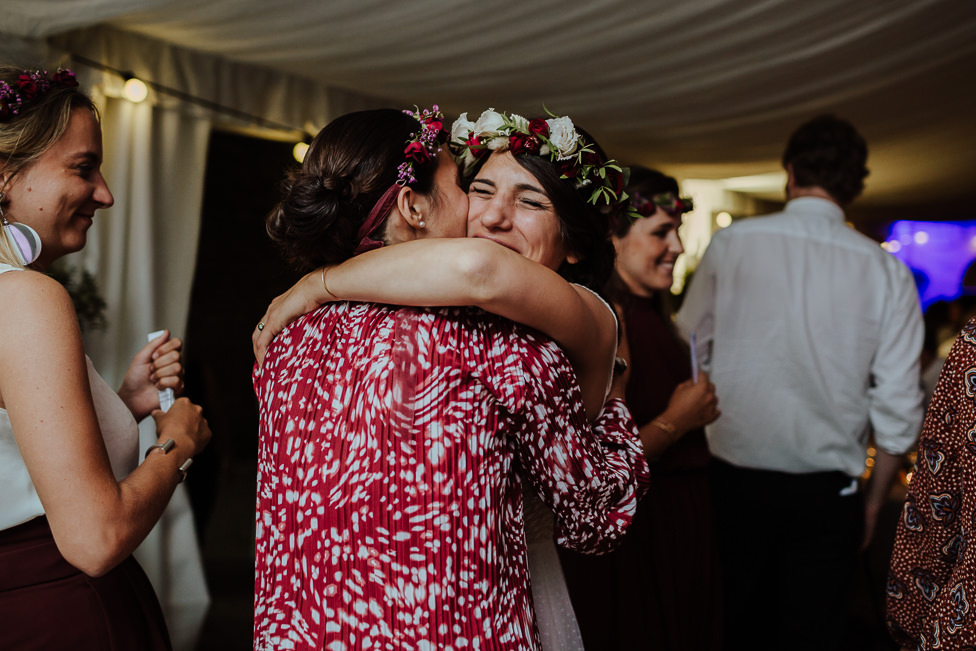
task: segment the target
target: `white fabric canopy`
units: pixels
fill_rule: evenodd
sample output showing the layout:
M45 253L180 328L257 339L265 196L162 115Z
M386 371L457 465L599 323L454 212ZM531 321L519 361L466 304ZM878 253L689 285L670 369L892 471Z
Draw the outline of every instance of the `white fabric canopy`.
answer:
M872 174L862 205L933 205L945 200L965 205L972 194L968 171L976 165L976 149L966 145L976 137L976 93L971 82L976 63L976 5L968 0L888 0L881 2L770 0L621 0L583 1L461 0L283 0L273 3L249 0L2 0L3 32L42 38L103 23L162 43L213 56L207 65L186 69L173 57L171 75L160 80L196 94L234 96L249 110L302 127L308 121L316 127L353 105L332 100L338 89L404 106L435 103L455 114L491 106L528 114L540 113L542 106L570 115L598 137L612 155L627 161L656 165L683 177L716 178L775 171L784 141L796 124L816 113L830 110L852 120L864 131L872 148ZM164 48L152 55L144 48L114 52L115 63L144 75L141 65L156 60L165 69L172 50ZM102 33L80 32L71 49L104 37Z

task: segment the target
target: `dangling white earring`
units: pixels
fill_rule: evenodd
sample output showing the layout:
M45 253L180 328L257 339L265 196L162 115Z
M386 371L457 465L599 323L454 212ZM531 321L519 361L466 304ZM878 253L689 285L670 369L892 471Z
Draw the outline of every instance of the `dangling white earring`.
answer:
M0 219L2 219L2 225L10 241L14 244L13 249L20 263L25 266L32 264L38 257L41 251L41 241L37 232L28 225L20 223L9 223L2 211L2 201L4 197L0 192Z

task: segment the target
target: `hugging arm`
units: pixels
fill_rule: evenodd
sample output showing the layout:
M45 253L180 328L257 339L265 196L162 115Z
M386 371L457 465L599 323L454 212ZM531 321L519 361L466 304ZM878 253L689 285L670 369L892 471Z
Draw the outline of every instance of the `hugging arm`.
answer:
M588 417L595 418L604 404L616 347L616 321L608 307L590 291L568 283L554 271L496 243L481 239L448 238L416 240L367 252L334 267L315 270L273 301L262 321L266 327L255 331L252 341L259 364L272 339L287 323L331 300L350 300L416 306L451 306L472 305L536 329L555 340L565 351L578 376Z
M546 350L538 357L531 348L519 356L525 366L526 387L515 438L517 442L519 461L533 487L555 515L555 541L563 547L586 553L603 553L614 548L630 525L639 500L646 490L649 479L649 467L631 414L622 400L611 399L591 427L574 395L572 374L565 362L546 355Z

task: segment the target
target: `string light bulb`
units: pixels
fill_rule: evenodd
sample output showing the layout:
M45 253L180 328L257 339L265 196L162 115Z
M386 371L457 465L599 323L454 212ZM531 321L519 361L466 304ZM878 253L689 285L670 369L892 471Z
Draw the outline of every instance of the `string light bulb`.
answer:
M145 100L148 96L148 86L142 81L134 76L125 81L123 91L125 98L134 103L139 103Z
M297 162L302 163L307 152L309 148L309 144L303 141L300 141L295 144L293 148L293 156Z

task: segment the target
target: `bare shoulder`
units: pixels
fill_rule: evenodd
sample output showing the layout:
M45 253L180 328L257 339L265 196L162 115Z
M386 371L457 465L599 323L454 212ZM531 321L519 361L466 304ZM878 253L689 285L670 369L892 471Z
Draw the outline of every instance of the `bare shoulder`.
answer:
M7 272L0 275L0 303L4 308L0 313L0 330L9 334L30 333L32 341L38 341L53 333L62 334L66 331L77 331L78 327L71 299L64 287L57 281L45 274L29 270Z

